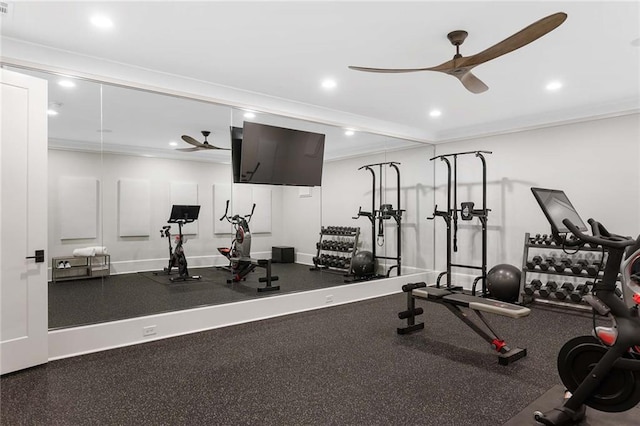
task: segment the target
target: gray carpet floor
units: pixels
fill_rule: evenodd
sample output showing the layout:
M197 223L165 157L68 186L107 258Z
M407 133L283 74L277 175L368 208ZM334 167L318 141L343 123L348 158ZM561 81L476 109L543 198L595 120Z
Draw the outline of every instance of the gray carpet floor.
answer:
M404 309L405 297L399 294L381 298L261 321L51 362L43 366L4 376L0 381L0 425L374 425L392 424L474 426L503 424L559 382L555 367L555 358L561 345L572 336L590 333L591 317L535 308L529 317L516 320L490 315L492 324L511 346L527 347L528 357L508 366L500 366L489 346L443 307L423 302L426 330L404 336L396 335L396 327L403 325L396 313Z
M265 275L264 269L257 268L247 276L246 281L230 284L225 283L231 276L230 272L213 268L189 268L191 275L202 275L200 280L170 283L171 276L164 274L155 275L151 272L115 275L103 279L99 278L56 282L49 282L49 329L55 329L111 321L203 306L228 303L291 292L304 291L345 284L343 274L324 271L310 271L308 265L290 264L272 264L272 273L280 278L271 284L281 286L279 291L258 293L257 289L266 285L258 282L258 278Z

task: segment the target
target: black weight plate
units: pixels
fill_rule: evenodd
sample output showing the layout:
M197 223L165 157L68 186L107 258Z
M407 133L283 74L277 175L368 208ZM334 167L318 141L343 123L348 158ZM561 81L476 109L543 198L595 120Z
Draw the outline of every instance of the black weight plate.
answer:
M595 338L591 336L581 336L570 340L563 346L558 356L558 370L562 381L569 391L574 392L608 350ZM625 411L637 405L640 400L640 375L628 370L612 369L598 387L593 395L586 400L585 404L600 411L609 412L618 412Z

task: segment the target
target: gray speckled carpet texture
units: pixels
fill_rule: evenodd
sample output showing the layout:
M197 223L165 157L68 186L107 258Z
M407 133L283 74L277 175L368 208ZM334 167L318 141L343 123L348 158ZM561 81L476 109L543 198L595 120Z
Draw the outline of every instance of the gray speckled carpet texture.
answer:
M7 425L412 425L464 426L502 425L560 382L555 369L555 358L560 347L568 338L590 332L591 318L535 308L529 318L513 319L488 315L490 320L511 346L527 347L529 356L511 365L501 367L489 346L442 306L418 302L424 309L425 330L404 336L396 335L396 327L403 325L396 313L406 308L404 293L381 298L271 319L51 362L46 365L4 376L0 381L0 424Z

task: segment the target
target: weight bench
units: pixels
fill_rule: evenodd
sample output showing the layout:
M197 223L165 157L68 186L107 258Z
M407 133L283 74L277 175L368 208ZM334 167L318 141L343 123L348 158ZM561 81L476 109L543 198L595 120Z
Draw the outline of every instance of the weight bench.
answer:
M497 335L484 316L483 312L491 313L512 318L520 318L529 315L530 309L517 305L457 292L442 288L434 287L429 287L424 283L405 284L402 289L407 295L407 310L399 313L398 318L407 320L407 326L397 329L397 334L407 334L424 328L424 323L416 323L416 317L424 312L422 308L415 308L415 298L441 304L455 315L491 345L498 354L499 365L507 365L526 356L526 349L516 348L512 349L507 346L506 342ZM461 308L467 308L475 312L481 323L472 321Z
M266 277L259 277L258 281L266 283L265 287L258 287L257 292L276 291L280 290L280 286L272 286L271 283L279 280L279 277L272 275L271 268L272 259L237 258L230 258L230 262L243 262L248 263L249 272L248 270L245 275L252 271L257 267L265 268L266 273ZM227 283L239 282L235 275L232 279L227 280Z

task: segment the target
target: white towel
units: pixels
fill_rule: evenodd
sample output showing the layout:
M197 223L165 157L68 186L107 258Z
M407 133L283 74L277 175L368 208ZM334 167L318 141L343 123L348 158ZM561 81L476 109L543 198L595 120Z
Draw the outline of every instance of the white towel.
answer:
M92 257L98 255L106 255L108 252L107 247L101 246L93 246L84 248L74 249L73 256L80 257Z
M107 252L107 247L101 246L94 246L96 247L92 247L95 251L95 255L105 255L109 252Z
M73 256L80 257L91 257L96 255L95 247L85 247L87 248L83 248L75 249L73 251Z

